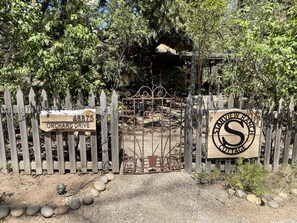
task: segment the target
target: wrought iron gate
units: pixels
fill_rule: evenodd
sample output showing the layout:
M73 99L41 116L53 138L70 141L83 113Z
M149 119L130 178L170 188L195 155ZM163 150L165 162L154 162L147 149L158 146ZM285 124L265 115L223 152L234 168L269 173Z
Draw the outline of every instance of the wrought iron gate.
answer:
M122 99L123 107L121 114L122 128L122 147L124 151L123 156L123 170L124 174L138 174L176 171L181 169L182 153L182 106L181 99L171 95L161 86L149 88L145 86L140 88L135 95L128 94Z

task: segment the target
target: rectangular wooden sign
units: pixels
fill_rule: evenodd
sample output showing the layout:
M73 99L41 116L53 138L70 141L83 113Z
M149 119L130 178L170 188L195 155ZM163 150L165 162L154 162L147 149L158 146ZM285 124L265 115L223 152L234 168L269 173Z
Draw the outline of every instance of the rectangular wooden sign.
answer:
M260 138L261 124L261 112L254 110L247 110L234 109L230 110L224 110L210 111L209 116L208 147L207 158L235 158L239 157L246 158L258 157L259 153Z
M94 109L83 109L81 110L72 110L50 111L41 111L40 118L40 129L46 132L59 130L64 131L95 131L96 129L96 110Z

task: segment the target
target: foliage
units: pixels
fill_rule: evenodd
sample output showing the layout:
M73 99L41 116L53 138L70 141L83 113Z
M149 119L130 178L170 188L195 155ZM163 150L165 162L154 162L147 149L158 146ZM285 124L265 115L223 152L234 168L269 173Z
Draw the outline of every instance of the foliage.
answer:
M207 172L203 171L199 173L197 173L195 177L197 182L200 184L206 184L204 183L212 184L217 181L224 179L224 176L222 174L219 169L216 168L210 171L212 172L209 173L205 173Z
M221 41L220 34L224 28L222 25L226 15L229 1L225 0L215 0L217 1L209 0L202 0L197 1L184 1L184 4L181 5L181 12L182 21L180 25L181 29L185 30L186 35L189 37L193 44L193 54L197 54L197 58L195 57L192 58L192 63L194 63L192 72L196 73L197 68L198 88L198 92L201 93L203 78L203 69L205 60L210 54L214 52L219 53L220 49L218 46L220 46L219 42ZM197 78L191 78L192 83ZM193 93L195 87L191 87ZM197 63L197 66L194 65Z
M254 163L248 162L243 163L243 159L239 158L241 159L237 159L236 167L234 172L230 174L227 178L228 185L233 188L243 190L247 192L251 192L256 195L258 196L262 196L266 194L267 180L267 173L263 168L263 167L259 165Z
M25 90L29 86L41 86L48 90L56 89L59 90L69 88L72 90L78 88L89 90L102 85L101 76L97 69L98 57L102 43L97 37L96 31L102 22L100 19L93 16L96 9L87 4L86 1L80 0L68 4L64 1L60 4L55 1L43 8L45 2L38 3L33 1L29 3L26 1L14 0L10 2L2 2L0 16L5 29L1 34L1 48L3 53L1 56L5 58L0 69L1 78L1 82L9 86L21 87Z
M130 49L147 43L154 33L148 30L147 20L142 17L140 12L133 11L133 1L118 1L112 0L105 3L95 1L91 3L85 0L69 1L46 0L36 1L13 0L0 2L0 23L2 27L0 35L0 55L1 59L0 70L0 83L10 87L28 89L28 86L39 86L51 91L53 88L64 92L68 87L72 93L80 89L87 91L99 89L108 84L115 88L121 86L121 76L127 73L134 74L137 68L133 62L133 53Z
M244 2L243 6L237 9L232 10L226 22L226 26L230 29L224 33L225 47L225 52L228 57L227 63L223 65L224 72L223 79L227 91L243 95L250 96L256 93L261 94L267 97L271 96L277 99L281 97L289 97L296 94L297 90L296 68L297 64L297 41L296 37L297 31L297 5L296 1L272 1L268 0L260 1L250 0Z
M112 88L115 88L121 85L121 76L125 75L128 76L134 76L137 72L137 68L132 59L137 55L134 48L141 48L142 45L146 45L155 34L154 31L148 28L148 19L143 17L143 12L135 7L134 8L133 1L115 0L109 0L102 10L102 16L104 23L102 29L102 33L104 37L104 61L102 61L102 67L103 73L107 81L112 81Z

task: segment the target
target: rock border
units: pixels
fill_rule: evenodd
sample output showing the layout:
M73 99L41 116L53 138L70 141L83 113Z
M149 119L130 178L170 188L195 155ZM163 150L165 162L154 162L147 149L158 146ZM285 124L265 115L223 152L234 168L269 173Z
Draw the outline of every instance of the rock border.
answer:
M106 189L106 184L116 178L112 172L102 175L100 175L98 180L95 181L93 187L89 193L90 194L82 197L83 198L77 197L73 197L65 204L54 207L50 205L44 204L46 205L41 206L37 204L31 204L27 206L18 207L8 206L6 205L0 206L0 221L10 217L18 218L25 215L28 216L35 216L38 214L42 215L45 218L50 218L54 216L67 214L70 210L74 211L80 208L84 203L84 206L89 206L93 204L95 200L93 199L98 197L100 193ZM100 188L97 184L95 187L95 182L100 182Z

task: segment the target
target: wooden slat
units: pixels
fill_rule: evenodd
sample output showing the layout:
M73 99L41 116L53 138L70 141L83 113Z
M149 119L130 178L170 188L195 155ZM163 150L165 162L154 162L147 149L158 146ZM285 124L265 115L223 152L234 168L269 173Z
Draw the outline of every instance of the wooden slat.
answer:
M297 127L295 127L295 134L294 139L293 150L292 161L292 165L296 163L297 161Z
M283 116L283 112L284 100L281 98L279 102L279 107L277 117L276 131L275 144L274 153L273 166L273 170L278 170L279 166L280 154L281 147L280 149L281 142L282 128Z
M90 138L91 140L91 148L92 166L92 172L94 173L98 173L98 155L97 138L97 132L92 130ZM89 107L91 108L95 108L95 97L93 92L91 92L89 96Z
M75 147L74 134L73 132L69 132L68 135L68 143L70 167L70 173L76 173L76 160ZM72 110L72 105L71 98L69 90L67 90L66 98L65 99L66 109L71 110Z
M218 98L218 109L223 109L224 107L224 102L222 93L221 93ZM215 164L217 169L220 170L221 168L222 163L221 162L222 159L216 159L216 163Z
M42 174L41 154L40 147L40 134L38 124L38 116L36 102L35 98L35 94L32 88L30 89L29 98L30 107L31 117L31 121L33 140L34 155L36 166L36 174Z
M241 96L240 95L239 99L238 103L239 101L238 107L239 109L243 109L244 105L244 98L245 97Z
M285 142L284 151L283 162L283 166L287 166L288 165L289 155L289 149L292 133L292 126L294 111L294 106L295 106L294 102L294 98L292 96L289 106L289 108L287 116L287 122L286 133Z
M254 106L255 102L253 94L250 98L247 107L248 105L248 109L254 109L255 108L255 104Z
M112 159L112 171L115 173L119 173L120 166L119 161L119 135L118 122L119 118L118 111L118 97L115 91L114 90L112 94L111 113L111 139Z
M0 166L1 170L3 173L7 173L8 172L7 167L6 150L5 151L4 135L2 121L2 116L0 111ZM0 109L1 111L1 107Z
M200 94L198 97L197 110L197 121L196 140L196 167L195 169L197 173L200 173L202 170L202 128L203 110L203 98Z
M193 100L191 95L190 92L187 98L186 108L185 115L185 122L186 120L185 127L185 145L184 158L185 166L184 168L187 173L191 173L192 171L192 161L193 141L193 126L192 122L193 112Z
M9 139L11 156L12 166L13 173L19 173L19 169L18 158L16 143L16 137L14 123L14 118L12 108L11 95L8 89L6 87L5 89L4 96L6 108L6 112L7 124Z
M53 174L53 161L52 148L51 133L49 132L44 132L44 136L45 146L46 153L47 169L47 173L49 174ZM42 103L41 101L42 107L45 110L49 109L48 100L46 92L43 89L41 95L42 99Z
M260 113L261 111L261 121L260 119L261 123L260 129L259 144L259 152L258 157L255 158L255 162L258 164L261 164L260 159L262 147L262 140L263 121L264 104L264 100L263 96L262 96L259 101L258 109L257 109Z
M269 122L267 124L266 132L265 145L264 162L264 169L267 170L268 170L269 164L270 163L271 149L272 134L273 126L273 113L275 105L275 104L272 98L271 100L270 98L269 105L268 115L267 113L268 120L265 122Z
M230 173L232 169L231 162L231 158L227 159L226 158L225 165L225 171L226 173ZM234 108L234 95L232 94L230 94L228 100L228 109L230 109Z
M79 131L79 145L80 155L81 167L81 171L82 173L86 173L87 171L87 165L86 148L86 142L85 131ZM83 109L84 107L84 103L83 96L81 92L79 92L77 99L77 106L79 109Z
M208 153L208 138L210 133L209 126L209 110L213 110L214 108L214 104L213 97L211 94L208 98L206 112L206 121L207 119L206 124L207 122L206 129L206 153ZM211 171L211 167L210 169L211 163L211 159L207 159L206 157L205 162L205 171L206 173L210 173Z
M17 96L18 114L19 125L20 129L21 139L22 152L24 164L24 170L25 174L31 174L30 161L28 143L28 135L27 130L26 117L24 103L23 94L21 90L18 90L17 92Z
M58 165L58 170L60 174L64 174L65 172L65 165L64 154L63 139L63 135L62 131L58 131L60 130L56 131L56 141L57 147ZM53 105L57 110L61 110L61 99L57 91L55 90L54 92Z
M105 172L109 170L109 166L108 149L108 141L107 122L107 110L106 95L104 91L102 89L100 96L100 101L101 119L101 137L102 153L103 171L105 171Z

